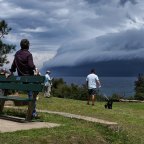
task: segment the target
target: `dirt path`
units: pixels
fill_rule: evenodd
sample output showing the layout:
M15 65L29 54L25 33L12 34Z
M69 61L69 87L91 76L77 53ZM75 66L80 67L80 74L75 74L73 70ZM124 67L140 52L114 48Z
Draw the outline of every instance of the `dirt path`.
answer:
M53 114L61 115L62 116L72 118L80 119L92 122L94 122L107 125L118 125L118 123L114 122L112 122L104 120L91 117L79 115L69 113L61 112L52 111L44 110L36 110L39 112ZM17 109L21 109L18 107L7 106L7 107Z
M79 115L73 114L62 112L57 112L45 110L38 110L38 112L42 112L51 114L55 114L60 115L66 117L80 119L92 122L94 122L107 125L118 125L118 123L114 122L112 122L104 120L91 117Z

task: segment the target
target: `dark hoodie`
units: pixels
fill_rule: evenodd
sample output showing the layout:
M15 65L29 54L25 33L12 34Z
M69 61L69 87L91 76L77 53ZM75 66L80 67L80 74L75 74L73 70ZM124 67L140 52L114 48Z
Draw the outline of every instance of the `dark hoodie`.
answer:
M35 68L35 64L34 66L32 54L27 50L29 49L22 49L18 51L17 51L15 55L15 57L12 64L10 71L13 72L15 72L17 68L18 75L21 76L30 75L34 75L34 71L33 71Z

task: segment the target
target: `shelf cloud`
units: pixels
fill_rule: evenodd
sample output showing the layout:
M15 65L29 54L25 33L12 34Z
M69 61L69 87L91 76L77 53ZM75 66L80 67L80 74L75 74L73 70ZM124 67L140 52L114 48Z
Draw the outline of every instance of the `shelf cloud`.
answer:
M23 1L15 0L0 0L0 4L1 14L0 19L4 19L8 23L12 30L8 36L6 36L4 40L9 43L17 45L17 51L19 48L19 43L22 38L29 38L31 45L30 50L34 55L34 59L35 65L41 68L51 66L73 66L85 63L86 62L93 62L113 60L120 60L133 59L137 58L141 59L143 58L144 44L143 40L144 34L144 15L143 17L144 9L144 1L140 0L47 0L30 0L32 1L27 0ZM11 60L14 54L9 56Z

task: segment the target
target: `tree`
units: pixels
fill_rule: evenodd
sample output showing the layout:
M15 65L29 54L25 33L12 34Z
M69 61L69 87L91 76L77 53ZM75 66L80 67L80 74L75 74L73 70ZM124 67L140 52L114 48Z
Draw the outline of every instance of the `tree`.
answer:
M144 100L144 77L141 73L140 75L139 73L137 81L135 81L135 97L134 95L135 99L140 100Z
M12 30L5 21L6 20L1 20L0 23L0 66L4 66L2 65L9 63L8 59L7 58L7 54L8 54L14 51L15 49L15 45L12 45L4 43L4 42L1 40L5 38L5 35L9 35L7 34Z

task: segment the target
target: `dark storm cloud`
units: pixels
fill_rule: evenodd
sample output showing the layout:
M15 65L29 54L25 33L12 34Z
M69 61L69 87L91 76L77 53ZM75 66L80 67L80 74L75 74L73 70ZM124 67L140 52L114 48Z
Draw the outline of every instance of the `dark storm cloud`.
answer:
M57 54L53 59L48 62L47 63L48 66L72 66L87 63L91 63L103 61L118 60L122 60L143 59L144 54L144 43L143 39L144 35L144 29L138 30L134 29L136 30L130 30L123 32L119 33L115 33L104 36L86 41L82 41L74 44L69 44L64 46L59 49Z
M114 3L114 0L91 0L86 0L88 3L93 4L103 4ZM139 0L115 0L116 1L118 2L119 1L119 4L123 6L128 2L132 3L133 4L137 4L137 1Z
M120 0L120 3L123 7L127 2L131 2L133 4L137 4L137 0Z
M27 0L23 1L17 0L0 0L0 4L1 14L0 19L5 19L12 28L11 32L6 38L7 41L17 45L17 49L19 49L19 41L23 38L29 38L31 45L31 51L34 52L35 58L39 58L37 62L39 64L42 66L44 62L47 63L51 58L50 65L76 65L85 61L92 61L96 54L92 52L97 50L98 54L94 60L99 61L111 59L115 59L115 54L120 59L124 58L125 52L129 51L131 59L135 52L138 56L139 50L134 50L132 49L138 45L138 47L143 46L142 42L137 42L131 45L129 40L126 36L130 33L134 35L134 31L138 35L141 29L143 32L144 20L143 16L144 10L144 2L139 0L40 0L42 1L34 0ZM116 44L117 50L113 49ZM56 54L53 60L52 58ZM134 38L137 40L137 37ZM89 51L86 49L89 48Z

